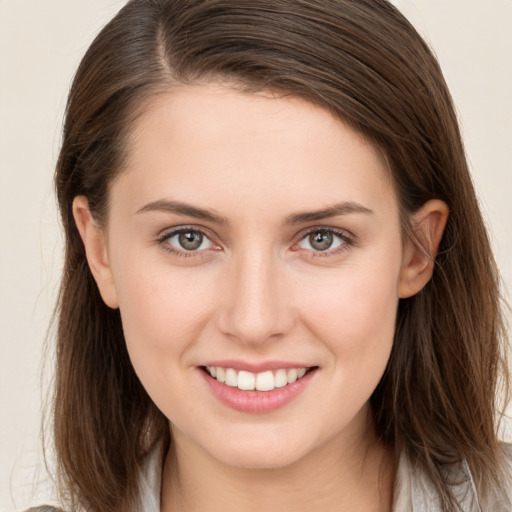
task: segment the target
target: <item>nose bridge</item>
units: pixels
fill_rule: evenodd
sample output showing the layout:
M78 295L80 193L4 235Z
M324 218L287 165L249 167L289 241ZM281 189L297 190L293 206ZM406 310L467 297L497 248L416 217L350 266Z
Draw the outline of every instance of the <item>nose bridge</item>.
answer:
M242 342L252 344L258 344L263 343L270 338L285 334L289 331L293 322L293 316L288 302L282 292L284 273L276 256L271 249L252 245L237 254L233 258L230 276L226 283L226 298L224 310L221 314L221 328L225 333L235 337Z

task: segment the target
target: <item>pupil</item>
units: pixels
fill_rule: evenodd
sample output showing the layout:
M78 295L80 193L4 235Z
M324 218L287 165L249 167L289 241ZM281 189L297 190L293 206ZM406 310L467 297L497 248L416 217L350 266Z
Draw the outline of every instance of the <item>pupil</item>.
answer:
M203 236L201 233L193 231L188 231L180 233L179 238L179 243L184 249L189 251L198 249L201 245L203 240Z
M311 234L309 238L311 246L315 249L319 251L324 251L330 248L333 242L333 234L325 231L319 231Z

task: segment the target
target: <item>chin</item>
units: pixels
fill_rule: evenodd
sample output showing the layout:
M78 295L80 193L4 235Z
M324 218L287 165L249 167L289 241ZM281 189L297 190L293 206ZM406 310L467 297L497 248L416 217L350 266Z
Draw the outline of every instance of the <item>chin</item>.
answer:
M284 450L278 452L270 448L263 450L253 450L233 451L235 452L228 451L218 455L216 458L225 465L241 469L280 469L292 465L303 457L296 453L290 453Z
M262 434L264 433L241 437L231 436L223 442L214 443L208 442L209 446L203 446L215 459L228 466L243 469L277 469L292 465L307 455L311 450L306 443L289 435L283 435L276 432Z

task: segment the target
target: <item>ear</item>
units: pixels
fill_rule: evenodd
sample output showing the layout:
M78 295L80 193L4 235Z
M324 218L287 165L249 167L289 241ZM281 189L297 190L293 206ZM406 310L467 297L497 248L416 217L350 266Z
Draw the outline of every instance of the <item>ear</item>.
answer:
M118 300L113 278L108 257L106 238L104 230L97 225L90 211L87 199L83 196L76 196L73 202L73 216L85 248L86 256L90 269L97 284L102 298L106 305L114 309L118 307Z
M414 235L414 239L408 239L405 245L401 271L399 280L398 293L399 298L405 298L415 295L427 284L433 274L435 257L449 216L449 207L441 200L430 200L421 207L412 217L411 222Z

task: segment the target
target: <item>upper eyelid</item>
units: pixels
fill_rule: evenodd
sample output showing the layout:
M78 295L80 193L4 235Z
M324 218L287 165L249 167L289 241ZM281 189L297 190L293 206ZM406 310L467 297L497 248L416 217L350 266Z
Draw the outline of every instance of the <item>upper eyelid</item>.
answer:
M351 232L347 230L342 228L338 228L330 226L312 226L301 231L294 237L295 243L301 240L310 234L317 231L324 231L331 232L341 237L341 238L353 240L355 237Z
M215 238L209 229L191 224L187 224L165 229L159 232L156 238L160 241L163 241L175 235L188 230L192 231L196 231L200 233L208 238L213 241L212 238Z

